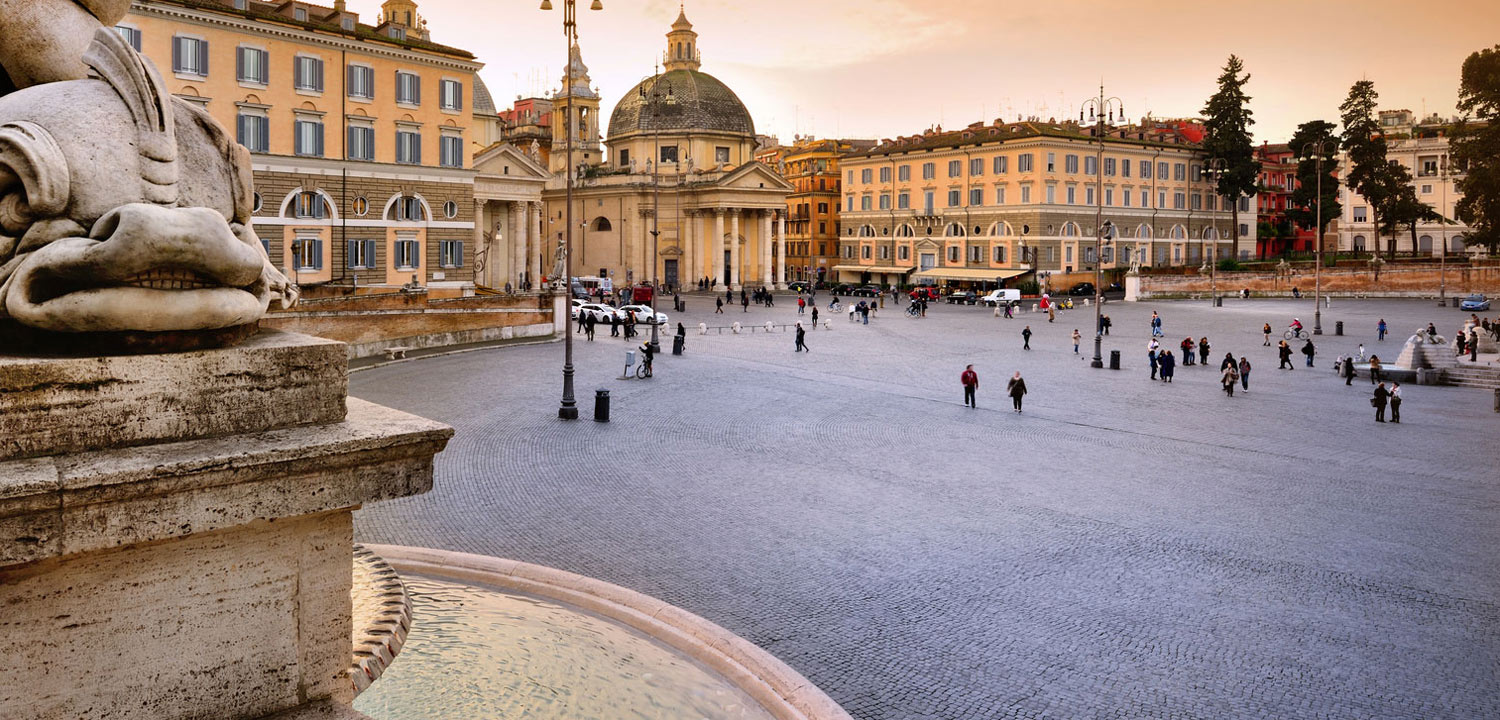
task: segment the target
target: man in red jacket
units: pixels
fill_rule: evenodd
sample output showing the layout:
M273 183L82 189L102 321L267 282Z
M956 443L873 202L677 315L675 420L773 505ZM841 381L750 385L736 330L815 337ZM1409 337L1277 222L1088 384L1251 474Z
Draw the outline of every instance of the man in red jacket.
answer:
M973 369L972 363L966 366L966 368L961 375L961 380L964 390L964 401L966 405L977 409L976 394L978 383L977 373Z

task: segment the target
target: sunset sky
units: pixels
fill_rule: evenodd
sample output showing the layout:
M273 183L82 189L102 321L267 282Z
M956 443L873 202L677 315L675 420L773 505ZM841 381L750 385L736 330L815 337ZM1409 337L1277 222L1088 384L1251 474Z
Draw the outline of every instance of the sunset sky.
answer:
M1352 83L1364 76L1374 80L1382 107L1454 114L1460 63L1471 52L1500 42L1500 0L1260 0L1233 14L1213 11L1213 3L978 0L688 0L686 10L700 37L705 70L733 88L753 114L758 130L789 142L794 134L878 138L914 133L939 122L947 128L1020 115L1076 118L1080 101L1097 93L1101 78L1108 95L1121 97L1131 118L1194 116L1200 111L1228 54L1237 53L1247 64L1257 140L1285 141L1299 122L1315 118L1337 121L1337 108ZM471 50L487 65L482 74L502 110L520 96L557 88L564 57L561 0L551 12L538 10L540 0L420 0L434 40ZM678 0L604 0L605 10L592 12L579 0L579 27L584 60L604 100L605 118L619 95L650 73L678 11ZM361 0L350 4L373 17L378 0Z

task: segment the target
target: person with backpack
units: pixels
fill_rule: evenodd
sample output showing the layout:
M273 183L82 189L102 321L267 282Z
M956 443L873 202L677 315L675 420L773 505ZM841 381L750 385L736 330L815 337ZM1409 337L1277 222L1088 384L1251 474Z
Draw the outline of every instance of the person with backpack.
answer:
M1306 365L1310 368L1314 367L1314 358L1316 350L1311 340L1309 338L1305 343L1301 351L1306 357Z

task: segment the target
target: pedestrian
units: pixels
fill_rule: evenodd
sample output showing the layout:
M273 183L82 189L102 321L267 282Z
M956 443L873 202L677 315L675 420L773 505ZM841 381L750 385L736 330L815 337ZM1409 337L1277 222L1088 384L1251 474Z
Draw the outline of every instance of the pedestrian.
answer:
M1005 303L1004 316L1008 319L1013 319L1013 313L1015 306L1015 301Z
M619 337L620 333L620 324L618 316L614 313L610 313L609 319L611 328L611 337Z
M799 295L797 302L798 302L798 314L805 314L806 300L805 298Z
M1355 356L1360 362L1364 362L1366 358L1366 352L1364 347L1361 342L1358 346L1357 352Z
M1471 363L1477 363L1478 337L1477 330L1471 328L1469 336L1469 351Z
M861 313L863 325L868 325L870 315L875 303L872 301L868 303L862 303Z
M1023 338L1023 350L1030 350L1029 343L1032 333L1032 332L1028 324L1023 330L1021 334Z
M1171 383L1174 373L1176 364L1176 360L1170 349L1163 351L1158 358L1158 362L1160 366L1161 378L1164 383Z
M1376 409L1375 420L1382 423L1386 422L1384 416L1388 401L1389 393L1384 382L1380 382L1374 392L1371 403Z
M1048 322L1051 323L1055 321L1055 305L1049 303L1047 307Z
M1072 333L1072 338L1074 346L1074 353L1078 355L1081 338L1080 330L1076 329Z
M1007 393L1012 397L1014 410L1017 414L1022 412L1023 397L1027 392L1027 388L1019 370L1017 371L1009 381L1007 387Z
M1377 333L1379 341L1383 341L1388 329L1386 321L1382 318L1377 322Z
M734 304L734 298L733 291L731 287L726 286L725 295L725 300L726 304Z
M1262 333L1264 337L1263 346L1271 346L1271 339L1272 327L1268 322L1263 325Z
M1206 337L1202 337L1198 343L1199 361L1202 364L1206 366L1208 362L1210 353L1210 346Z
M1369 373L1372 384L1380 381L1382 370L1382 365L1378 355L1372 355L1370 359L1369 368Z
M1397 381L1392 381L1389 398L1391 413L1391 423L1400 423L1400 408L1402 401L1400 383Z
M1109 315L1103 315L1101 318L1102 331L1104 335L1109 335L1112 325L1112 321Z
M1183 354L1183 366L1190 366L1194 364L1195 341L1190 337L1186 337L1180 344L1180 348Z
M723 314L723 309L724 302L722 298L716 298L716 314Z
M1164 336L1162 329L1162 320L1157 312L1153 311L1150 323L1153 338Z
M979 381L976 373L973 369L973 365L969 364L961 374L961 383L963 387L964 399L964 403L971 408L977 408L976 394Z
M593 341L595 338L595 320L591 315L586 317L584 324L584 328L587 341Z
M1346 380L1346 386L1352 385L1352 380L1355 376L1354 361L1352 357L1345 357L1343 361L1341 373Z
M774 307L774 293L768 288L766 288L764 296L764 303L766 307Z
M819 311L815 303L812 308L811 317L813 326L816 327L818 321L818 317Z
M1246 392L1248 392L1248 388L1249 376L1252 368L1247 356L1242 356L1239 361L1239 372L1242 388Z
M1233 397L1234 388L1239 379L1238 369L1236 364L1228 361L1221 372L1221 382L1223 389L1229 397Z
M1455 335L1455 355L1460 357L1466 353L1467 335L1460 329Z
M805 345L805 330L800 321L795 324L795 348L794 352L809 351L811 350Z
M1221 371L1232 365L1237 366L1237 362L1232 353L1227 353L1221 363Z
M1158 367L1158 350L1159 344L1154 337L1148 342L1148 358L1151 374L1149 378L1153 380L1157 379Z
M1308 339L1301 350L1302 354L1304 354L1306 358L1306 365L1310 368L1314 367L1314 358L1316 350L1311 340Z
M1291 360L1292 352L1288 344L1284 339L1278 342L1278 351L1280 359L1280 364L1278 369L1294 369Z
M747 293L743 289L741 292L741 298L742 312L748 313L749 298Z

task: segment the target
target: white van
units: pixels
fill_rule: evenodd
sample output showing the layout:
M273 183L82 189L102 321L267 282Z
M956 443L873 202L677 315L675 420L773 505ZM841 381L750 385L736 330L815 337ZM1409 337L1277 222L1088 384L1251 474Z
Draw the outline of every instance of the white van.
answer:
M1007 303L1021 300L1021 295L1019 289L996 289L981 298L981 302L987 306L994 306L1000 303Z

